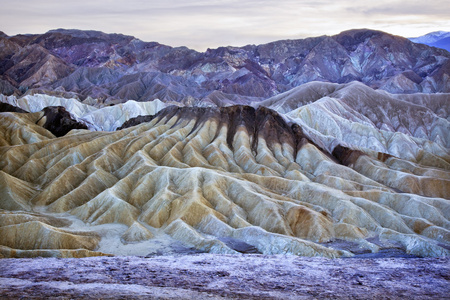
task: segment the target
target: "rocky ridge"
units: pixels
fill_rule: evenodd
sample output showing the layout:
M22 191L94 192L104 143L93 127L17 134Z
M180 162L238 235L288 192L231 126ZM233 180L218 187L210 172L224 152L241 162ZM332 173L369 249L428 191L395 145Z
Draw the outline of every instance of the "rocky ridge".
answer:
M132 100L116 105L98 107L98 102L94 100L81 102L73 98L70 99L40 94L30 95L22 97L0 95L0 104L11 106L8 108L5 107L4 111L32 112L31 113L39 112L49 107L62 107L70 114L69 118L75 120L90 130L96 130L111 131L115 130L119 127L126 121L132 118L142 115L152 115L168 105L157 99L153 101L145 102L137 102Z
M236 103L236 95L240 104L247 104L252 101L268 98L310 81L321 81L339 83L359 81L373 88L381 89L394 93L406 93L423 92L430 93L450 91L449 73L450 55L447 51L412 42L404 38L377 31L364 29L346 31L334 36L325 36L296 40L284 40L261 45L250 45L243 47L222 47L201 53L184 47L174 48L153 42L143 42L133 37L116 34L105 34L101 32L58 29L39 35L0 36L0 86L2 94L17 95L41 93L71 98L76 97L82 100L91 97L107 103L119 103L129 99L144 101L159 99L164 102L174 102L197 106L201 101L206 105L220 102Z
M254 106L200 107L166 107L151 116L129 121L122 129L113 132L73 130L62 137L56 137L39 123L43 113L2 113L0 158L1 192L1 252L4 257L31 256L52 256L73 257L112 254L144 255L170 251L180 242L184 247L212 253L237 253L244 248L264 254L290 254L328 257L351 256L359 252L377 252L387 247L399 247L410 254L421 256L449 256L449 185L450 156L448 148L448 107L438 105L420 106L416 97L399 99L395 96L375 91L361 84L311 83ZM407 116L399 120L390 112L391 106L416 116L422 110L422 121L406 122ZM339 246L339 240L357 243L358 250ZM381 94L380 103L373 102Z

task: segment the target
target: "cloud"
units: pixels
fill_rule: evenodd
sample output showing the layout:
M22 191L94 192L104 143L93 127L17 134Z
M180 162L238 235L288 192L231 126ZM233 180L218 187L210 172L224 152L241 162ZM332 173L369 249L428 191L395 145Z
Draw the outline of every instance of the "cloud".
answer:
M396 34L407 36L423 34L436 30L450 30L450 22L447 17L450 13L450 6L440 0L432 0L425 2L411 1L407 3L396 0L390 1L380 0L376 2L371 1L349 0L334 1L328 0L313 1L309 0L245 0L196 0L192 1L172 0L161 1L129 0L125 1L109 0L80 0L76 1L34 0L20 0L16 1L0 0L1 9L0 14L1 30L8 34L29 33L42 33L54 28L71 28L99 30L110 33L114 32L132 35L146 41L155 41L174 46L185 45L199 50L226 45L241 46L247 44L257 44L282 39L290 39L327 34L332 35L351 28L370 28L383 30Z
M375 16L379 15L384 16L430 16L447 17L447 19L450 14L450 7L447 0L443 1L439 0L432 1L409 1L406 3L403 1L398 1L378 2L378 4L370 7L364 6L359 7L358 11L370 16Z

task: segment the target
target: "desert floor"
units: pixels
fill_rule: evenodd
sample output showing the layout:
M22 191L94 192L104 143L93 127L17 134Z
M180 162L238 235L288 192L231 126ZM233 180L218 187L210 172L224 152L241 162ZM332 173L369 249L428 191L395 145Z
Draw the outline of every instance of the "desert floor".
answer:
M5 299L146 299L319 299L328 298L355 299L450 299L450 258L432 258L390 257L330 259L278 255L272 256L254 254L236 255L192 254L182 255L139 257L97 257L72 259L52 258L17 259L0 259L0 298Z

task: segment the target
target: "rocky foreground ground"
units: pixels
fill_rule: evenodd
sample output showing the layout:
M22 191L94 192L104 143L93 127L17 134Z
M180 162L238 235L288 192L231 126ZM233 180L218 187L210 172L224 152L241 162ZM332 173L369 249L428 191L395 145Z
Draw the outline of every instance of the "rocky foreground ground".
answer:
M44 258L26 259L0 259L0 298L5 299L148 299L310 299L336 298L345 299L450 299L450 266L448 258L401 258L397 257L329 259L291 256L194 254L190 255L142 257L97 257L77 259Z

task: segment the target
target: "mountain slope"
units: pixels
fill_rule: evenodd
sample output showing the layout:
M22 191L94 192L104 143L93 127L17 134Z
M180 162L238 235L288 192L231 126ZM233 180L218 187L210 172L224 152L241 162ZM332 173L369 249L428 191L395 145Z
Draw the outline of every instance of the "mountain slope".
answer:
M200 99L209 99L211 94L219 92L226 95L238 95L247 103L251 98L264 99L311 81L323 81L344 83L356 80L374 88L378 88L397 93L427 92L450 92L448 73L450 54L444 50L413 43L407 39L378 31L364 29L346 31L334 36L326 36L297 40L285 40L257 46L253 45L242 47L222 47L201 53L182 47L174 48L153 42L147 43L129 36L91 31L65 30L59 29L40 35L0 37L0 42L3 46L0 58L0 75L2 92L7 94L42 93L72 97L76 96L82 100L90 96L112 104L126 100L147 101L158 98L164 102L178 102L190 104Z
M352 145L357 145L398 156L406 155L405 153L395 152L389 152L386 141L390 140L389 136L396 132L400 132L411 137L432 141L445 148L450 148L450 129L448 119L450 108L450 94L434 94L396 95L374 90L358 82L342 85L327 83L311 82L258 103L294 118L298 118L298 122L320 131L323 134L328 134ZM385 139L375 139L376 144L372 144L366 140L360 141L354 139L341 131L350 125L354 126L356 124L366 127L366 135L370 137L370 130L382 130ZM320 110L324 115L309 116L313 112L317 115ZM416 104L408 99L416 99ZM427 99L419 103L418 99ZM348 128L349 132L357 130ZM343 133L337 136L338 131ZM334 120L334 124L329 120ZM421 143L417 141L413 143Z
M353 255L344 248L335 247L333 241L345 240L357 243L363 251L376 252L383 247L401 247L408 253L421 256L445 256L449 254L449 240L450 156L448 149L431 140L432 134L419 138L410 136L413 124L407 125L408 133L392 126L392 133L372 121L370 116L379 112L361 107L348 108L357 90L362 100L373 101L371 93L378 93L362 85L343 85L316 83L285 95L275 103L279 111L286 111L286 117L266 107L234 106L219 108L167 107L152 116L131 122L132 126L113 132L72 131L58 139L37 124L41 113L1 113L0 185L6 192L0 194L4 233L0 239L3 254L38 255L45 249L61 256L111 254L145 255L152 251L172 252L178 243L208 253L235 253L243 249L232 245L245 245L265 254L288 253L297 255L335 257ZM11 238L23 228L31 232L55 235L55 240L35 246ZM386 96L387 105L379 108L385 116L384 122L393 122L388 106L401 102L406 111L418 105ZM301 94L312 90L308 99L321 98L303 106ZM371 145L383 145L385 151L378 151ZM86 252L74 254L71 249L85 249Z

